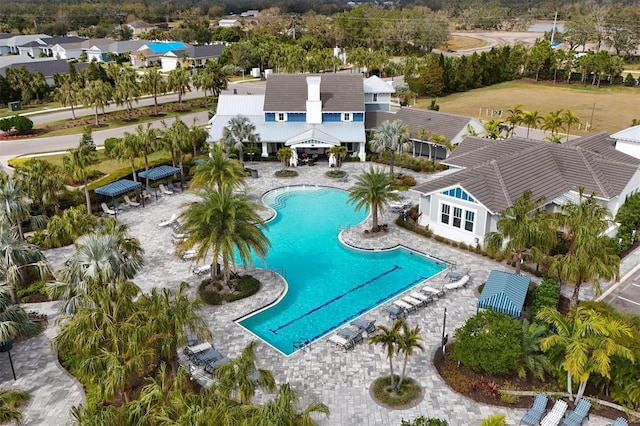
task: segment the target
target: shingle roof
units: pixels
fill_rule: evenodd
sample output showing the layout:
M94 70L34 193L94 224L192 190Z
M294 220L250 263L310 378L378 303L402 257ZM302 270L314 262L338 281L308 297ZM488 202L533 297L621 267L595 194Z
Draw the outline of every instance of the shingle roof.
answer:
M320 91L323 112L351 112L364 111L363 78L358 74L318 74L321 78ZM268 77L266 88L264 108L264 112L306 112L307 88L306 78L315 74L273 74Z
M4 75L7 68L19 68L23 66L30 72L34 73L39 72L43 74L46 77L52 76L56 73L67 74L69 70L69 63L64 60L49 60L47 61L31 61L20 63L15 63L1 69L0 72ZM89 63L75 63L74 66L77 71L81 71L88 67Z
M620 194L640 167L640 160L615 150L611 139L604 132L582 138L566 144L557 144L520 138L515 138L499 141L470 137L466 138L446 160L446 164L462 168L462 170L430 181L415 188L418 192L429 193L452 186L460 185L494 214L508 207L527 190L531 190L534 197L544 196L548 202L568 191L583 187L586 193L596 192L599 196L609 199Z
M465 129L472 119L468 117L448 113L412 108L403 107L395 112L375 111L367 112L366 123L368 129L373 129L379 127L381 123L387 120L391 120L400 119L408 126L411 137L417 138L422 129L434 133L442 134L447 140L453 140L461 131Z
M221 55L226 45L220 44L213 44L211 45L201 45L191 46L186 49L190 58L194 59L199 58L208 58Z
M63 45L69 43L76 43L85 41L86 39L81 37L71 36L61 36L57 37L54 37L46 38L43 40L47 45L51 47L57 44Z

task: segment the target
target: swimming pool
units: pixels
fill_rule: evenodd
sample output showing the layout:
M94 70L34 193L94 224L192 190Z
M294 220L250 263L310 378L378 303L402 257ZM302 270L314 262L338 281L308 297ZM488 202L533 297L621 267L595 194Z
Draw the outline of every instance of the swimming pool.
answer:
M306 186L282 188L266 194L263 201L277 212L266 233L272 244L263 266L257 259L255 264L283 274L288 282L288 292L277 304L239 320L239 324L284 354L289 355L295 351L294 345L311 342L445 269L447 265L403 248L379 252L365 252L345 247L338 239L339 231L367 219L368 211L355 212L353 204L347 204L348 192L336 189Z

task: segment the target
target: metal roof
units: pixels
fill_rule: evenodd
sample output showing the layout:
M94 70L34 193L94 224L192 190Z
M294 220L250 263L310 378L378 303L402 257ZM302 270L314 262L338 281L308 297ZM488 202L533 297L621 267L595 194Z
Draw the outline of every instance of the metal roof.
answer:
M512 317L517 318L521 316L522 310L530 281L528 276L515 274L492 269L477 303L477 307L481 309L486 309L490 307L495 311L506 313Z
M95 193L112 197L114 197L131 191L142 186L141 182L135 182L130 180L122 179L103 186L99 187L94 190Z
M219 96L216 112L216 116L235 116L239 114L246 116L262 116L263 114L264 95L240 95L224 94Z
M611 138L618 140L622 140L627 142L631 142L640 143L640 125L635 125L637 126L630 127L622 130L611 135Z
M155 181L175 174L180 172L180 169L172 166L163 165L147 170L149 171L143 171L138 173L138 176L142 178L147 178Z
M395 89L390 82L385 81L374 75L364 80L363 86L364 88L364 93L395 93Z

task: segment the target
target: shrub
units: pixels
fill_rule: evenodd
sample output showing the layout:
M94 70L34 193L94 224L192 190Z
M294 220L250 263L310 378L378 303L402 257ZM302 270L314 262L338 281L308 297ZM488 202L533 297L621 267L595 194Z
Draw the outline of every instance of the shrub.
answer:
M509 394L503 391L500 391L500 400L505 403L509 404L513 404L517 403L520 399L518 395Z
M230 302L248 297L258 292L260 288L260 281L252 276L248 275L243 275L240 279L236 286L234 293L229 293L223 294L224 301Z
M424 415L416 418L412 421L402 420L401 426L448 426L448 422L445 420L434 418L425 418Z
M5 132L9 132L13 127L13 125L12 118L3 118L5 119L0 119L0 130Z
M624 81L624 85L627 87L631 87L635 85L635 79L631 73L628 73L625 78Z
M466 375L461 372L456 364L450 356L447 356L442 367L441 374L442 376L452 389L460 393L468 393L471 388L471 384L469 379ZM455 344L453 346L455 349Z
M421 396L422 391L419 385L412 378L405 377L401 386L399 389L392 393L388 391L391 387L390 377L380 377L374 383L373 388L373 392L377 400L393 407L402 406L412 402ZM399 376L395 375L396 380L399 380Z
M45 280L40 280L34 282L30 284L25 288L17 288L17 294L20 300L21 299L25 298L33 294L40 294L47 295L46 287L47 287Z
M22 116L17 115L12 118L12 122L13 126L18 134L22 134L30 132L33 128L33 123L28 117Z
M292 177L296 177L298 176L298 172L294 170L279 170L274 173L275 177L284 178Z
M340 171L336 170L331 170L327 172L326 171L325 175L330 178L341 178L345 176L346 174L346 172L341 170Z
M104 144L104 156L110 158L115 147L118 142L118 138L112 137L105 139Z
M464 325L456 330L455 335L456 342L452 354L453 358L474 371L482 371L494 374L506 374L514 372L519 368L522 358L522 328L519 322L511 318L507 314L496 312L490 309L469 318Z
M557 280L551 277L544 278L537 289L533 298L531 313L532 318L535 319L538 312L546 307L551 307L556 308L558 304L560 295L560 286Z

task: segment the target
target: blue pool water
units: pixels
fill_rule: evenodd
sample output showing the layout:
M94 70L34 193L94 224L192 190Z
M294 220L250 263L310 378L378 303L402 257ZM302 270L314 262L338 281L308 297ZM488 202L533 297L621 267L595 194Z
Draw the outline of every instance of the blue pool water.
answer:
M265 202L276 210L277 216L268 225L267 235L271 242L265 265L256 260L256 265L273 270L284 275L288 283L288 292L276 305L240 320L238 323L286 355L294 352L294 344L301 342L311 342L377 306L387 300L443 270L446 265L404 249L398 249L382 252L364 252L347 248L338 241L339 230L362 222L369 213L365 211L355 212L354 205L347 203L348 193L337 189L309 187L292 187L271 192L264 197Z

